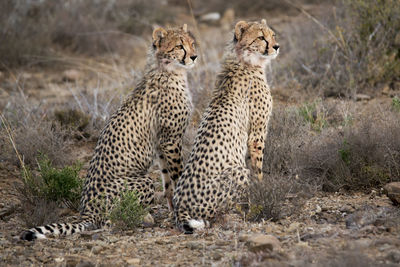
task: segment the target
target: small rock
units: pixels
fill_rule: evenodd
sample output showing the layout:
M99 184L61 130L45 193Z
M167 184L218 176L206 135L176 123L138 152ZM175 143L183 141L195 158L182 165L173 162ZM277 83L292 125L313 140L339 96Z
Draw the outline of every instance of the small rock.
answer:
M400 203L400 182L391 182L393 183L386 184L384 187L385 194L386 194L389 198L395 205L399 205Z
M281 247L280 241L274 236L270 235L258 234L253 235L249 236L247 243L248 246L250 251L255 252L264 251L262 250L274 251L279 250Z
M76 70L72 69L71 69L63 72L62 79L63 81L67 81L72 82L79 80L81 77L82 76L80 72Z
M220 252L216 251L212 253L212 257L214 261L215 259L217 261L221 259L222 258L222 254Z
M396 251L391 251L391 253L390 251L386 257L386 259L392 262L396 263L400 263L400 252Z
M30 73L25 72L21 74L21 77L24 79L30 79L34 76Z
M340 208L339 209L340 212L350 213L354 212L354 208L350 205L345 205Z
M287 229L288 232L293 232L299 229L300 225L300 223L298 222L294 222L292 223L291 223Z
M194 242L188 242L186 245L186 247L192 250L203 249L203 244L199 243L200 242L196 242L192 241Z
M226 246L230 244L231 243L230 241L222 240L217 240L215 243L215 245L220 246L218 247L225 246Z
M96 265L92 263L93 262L87 261L81 261L75 266L78 267L93 267Z
M356 94L356 101L367 101L371 99L372 98L368 95L364 94Z
M322 209L317 203L315 213L319 213L323 210Z
M216 12L212 12L210 13L205 14L201 16L200 17L200 21L205 22L213 22L218 21L221 17L220 13Z
M356 239L353 243L354 248L352 249L364 249L370 247L372 243L372 240L371 239L363 238L361 239L357 240Z
M140 258L129 258L131 259L126 259L126 262L131 265L139 265L141 261Z
M94 267L95 265L91 262L85 259L78 256L71 256L66 259L66 266L69 267Z
M239 242L244 242L248 241L249 235L245 234L240 234L238 238Z
M390 89L389 84L388 86L387 84L383 86L382 90L382 94L385 95L389 95L390 91Z
M100 230L87 231L81 232L80 235L83 239L90 240L103 240L104 238L102 234L102 233L104 230L102 229L98 229Z
M155 223L154 219L150 213L148 213L143 219L143 225L146 227L150 227L154 225Z
M105 247L99 246L94 246L91 251L92 251L93 254L98 254L105 249L103 248Z

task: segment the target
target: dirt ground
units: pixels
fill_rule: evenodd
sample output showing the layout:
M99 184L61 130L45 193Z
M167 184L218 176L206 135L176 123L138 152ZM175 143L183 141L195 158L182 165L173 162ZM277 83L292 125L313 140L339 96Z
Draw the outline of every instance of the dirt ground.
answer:
M19 241L19 234L27 227L23 219L20 193L17 189L21 183L19 169L4 162L0 162L0 266L181 266L374 266L400 266L400 211L379 189L368 193L319 193L301 203L293 214L276 222L266 221L259 223L249 222L239 214L226 215L209 229L199 231L192 235L185 235L174 229L169 213L163 200L151 209L156 223L131 231L97 230L60 238L50 238L33 242ZM65 71L53 70L43 74L39 69L22 73L19 77L24 80L24 92L31 102L43 103L43 98L49 103L66 102L73 99L73 90L68 89L74 77L65 77ZM73 147L73 155L85 163L84 170L90 159L94 142L88 142L84 146L78 145ZM296 23L297 18L282 16L268 20L273 25L277 25L278 30ZM75 84L76 88L98 82L96 75L86 76L90 71L86 70L78 72L79 86ZM0 91L0 106L4 107L16 88L4 86ZM285 93L274 91L274 97L284 105L294 104L285 102L288 98ZM60 219L67 221L74 213L65 209L58 211ZM200 26L201 35L205 36L216 29L206 26ZM4 85L11 84L12 76L0 76ZM113 63L124 64L127 59L120 59L113 57ZM136 63L143 67L145 58L141 57ZM135 49L140 51L146 48L141 42ZM390 98L382 96L379 101L388 102ZM356 104L362 106L369 104L364 101ZM314 8L306 7L310 11Z
M321 193L305 202L294 214L276 222L250 223L238 214L227 215L210 229L203 230L191 235L185 235L174 229L170 216L165 204L157 204L152 211L155 223L149 227L139 228L133 231L97 230L65 237L28 242L19 240L19 235L26 226L21 218L18 195L15 189L18 172L1 166L0 241L0 258L3 266L186 266L351 266L398 266L400 262L400 211L386 196L374 191L370 194L356 193ZM268 235L276 237L278 241L264 247L251 240L259 234L269 242ZM72 215L63 209L60 213Z

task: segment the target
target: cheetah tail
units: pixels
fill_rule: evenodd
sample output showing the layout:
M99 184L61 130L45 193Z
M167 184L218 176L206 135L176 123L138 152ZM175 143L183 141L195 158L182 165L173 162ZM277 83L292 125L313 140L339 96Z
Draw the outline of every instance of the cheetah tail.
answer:
M199 220L193 219L191 219L187 221L182 223L180 228L184 231L185 234L194 234L192 233L196 230L201 230L207 227L209 227L209 222L205 220L201 219Z
M80 222L74 223L55 223L42 226L35 227L25 231L20 235L20 239L29 241L33 241L36 239L45 239L47 235L52 234L57 236L62 235L70 235L87 230L92 230L96 228L94 224L91 220L85 220Z

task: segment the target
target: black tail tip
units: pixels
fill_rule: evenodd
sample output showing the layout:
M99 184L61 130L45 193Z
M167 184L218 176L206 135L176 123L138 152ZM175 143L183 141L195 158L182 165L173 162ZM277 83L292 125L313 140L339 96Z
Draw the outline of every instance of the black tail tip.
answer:
M194 230L188 223L186 223L182 225L182 228L184 232L184 234L193 234Z
M21 234L20 238L21 240L32 241L36 239L37 238L34 232L27 230L29 231L25 231Z

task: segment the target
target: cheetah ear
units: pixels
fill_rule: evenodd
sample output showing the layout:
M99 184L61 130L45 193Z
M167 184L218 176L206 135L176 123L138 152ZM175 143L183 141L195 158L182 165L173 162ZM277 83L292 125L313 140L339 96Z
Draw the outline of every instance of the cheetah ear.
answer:
M237 23L235 27L235 40L240 40L244 31L245 30L249 27L248 23L244 21L240 21L238 22Z
M182 29L184 32L187 32L187 24L183 24Z
M261 22L261 24L267 25L267 23L266 19L262 19Z
M155 29L154 30L152 35L153 39L153 42L154 44L159 43L160 40L166 36L167 32L166 30L160 27Z

